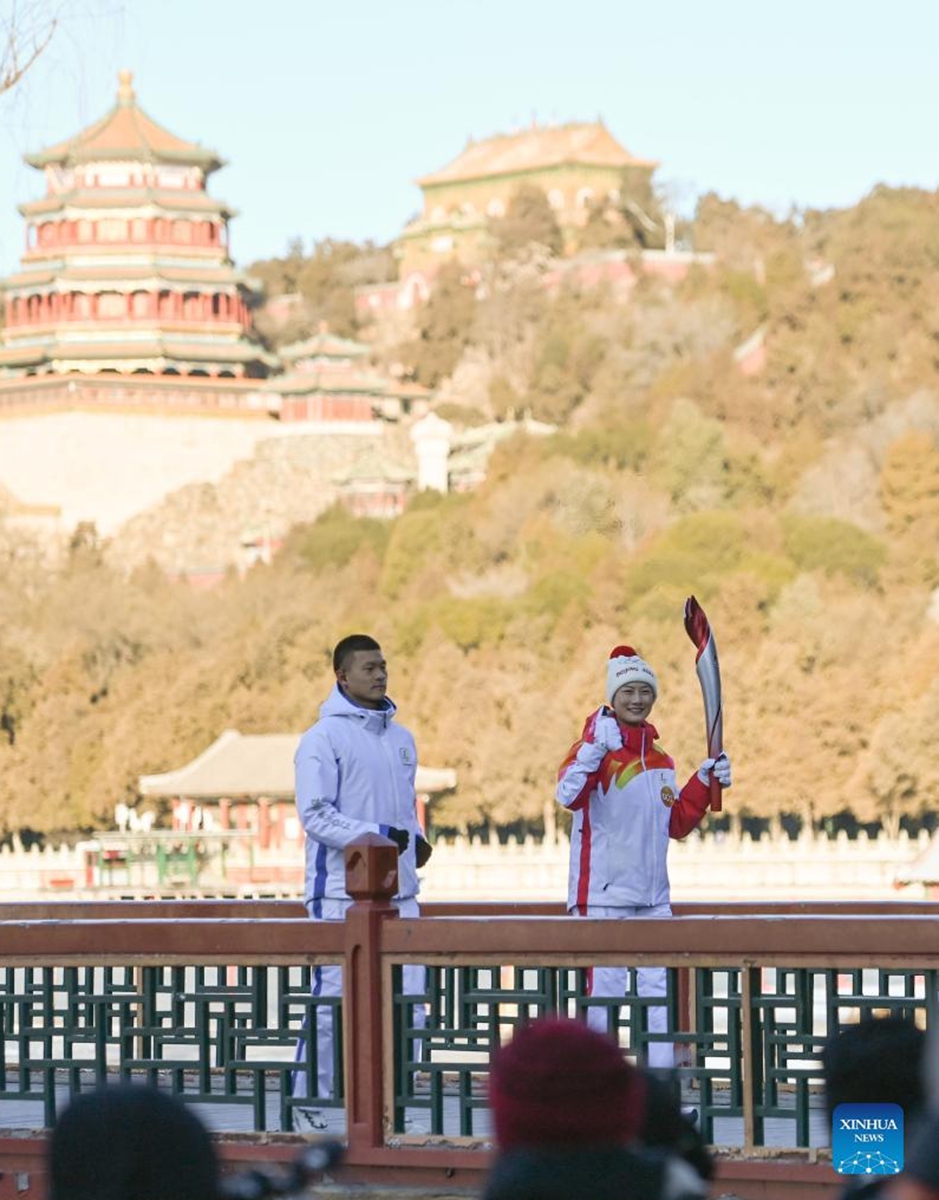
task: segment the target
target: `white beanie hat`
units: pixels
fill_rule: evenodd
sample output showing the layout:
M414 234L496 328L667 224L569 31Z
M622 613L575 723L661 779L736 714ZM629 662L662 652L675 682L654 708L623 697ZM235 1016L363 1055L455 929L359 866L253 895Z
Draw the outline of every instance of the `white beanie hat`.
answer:
M658 694L657 679L651 667L630 646L620 645L611 650L607 668L606 687L607 704L612 704L614 695L619 688L629 683L644 683L651 687L656 698Z

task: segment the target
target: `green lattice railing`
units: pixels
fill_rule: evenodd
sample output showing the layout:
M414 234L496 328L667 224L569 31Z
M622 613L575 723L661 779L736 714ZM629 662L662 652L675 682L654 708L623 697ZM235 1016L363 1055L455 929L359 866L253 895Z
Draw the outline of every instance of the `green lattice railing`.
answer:
M296 1106L294 1058L298 1037L315 1025L317 1011L331 1009L338 1028L333 1072L362 1096L367 1060L382 1145L401 1138L415 1122L433 1137L485 1139L489 1129L485 1086L491 1052L519 1022L552 1011L581 1017L590 1006L603 1008L626 1053L642 1062L653 1040L674 1041L677 1051L676 1085L699 1111L704 1138L717 1145L803 1147L825 1142L819 1055L825 1036L846 1023L889 1010L932 1024L939 993L939 924L928 905L825 914L696 916L665 922L609 922L538 917L428 916L415 921L380 916L363 942L349 921L328 925L267 914L272 906L236 904L224 910L239 919L199 919L194 901L183 918L114 920L4 920L0 909L0 1101L34 1108L48 1127L69 1094L114 1077L157 1083L192 1103L213 1106L216 1127L290 1131ZM587 1000L586 968L601 964L666 965L668 1027L660 1034L649 1032L648 1009L664 1002L638 996L633 978L622 1002ZM374 958L375 974L342 1002L313 994L314 968L328 962L360 963L362 956ZM316 1097L315 1041L308 1038L307 1091L319 1107L334 1109L338 1122L350 1096ZM410 962L427 966L423 990L403 992L403 967ZM341 1051L343 1022L356 1066L346 1073ZM81 912L80 906L60 905L62 916ZM350 1136L367 1121L349 1118Z

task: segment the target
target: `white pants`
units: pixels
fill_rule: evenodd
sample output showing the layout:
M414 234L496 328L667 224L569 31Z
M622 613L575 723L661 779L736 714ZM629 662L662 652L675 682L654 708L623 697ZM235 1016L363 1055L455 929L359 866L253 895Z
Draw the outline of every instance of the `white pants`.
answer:
M588 906L578 910L579 915L591 918L624 920L631 919L661 919L671 917L672 913L669 903L655 906L635 907ZM623 966L593 968L590 973L589 993L591 997L623 997L628 984L630 968ZM643 998L667 996L667 973L665 967L638 967L636 981L638 995ZM669 1069L674 1068L674 1043L656 1041L649 1043L647 1064L650 1068ZM648 1033L664 1033L668 1027L668 1014L666 1006L651 1006L646 1009ZM587 1012L587 1024L594 1029L607 1033L609 1026L608 1008L591 1006Z
M317 1098L329 1099L334 1097L334 1055L335 1037L334 1028L335 1008L330 1005L318 1005L316 1009L316 1030ZM312 994L316 997L342 997L342 967L336 964L314 967L312 986ZM353 901L345 899L325 899L307 904L309 914L313 920L342 920ZM421 994L425 991L426 973L424 966L404 965L403 970L403 986L406 994ZM293 1073L292 1094L295 1098L309 1096L306 1070L298 1069ZM393 901L402 917L419 917L419 905L415 898ZM295 1055L295 1063L300 1069L307 1060L306 1051L308 1032L305 1027L299 1038ZM412 1014L414 1027L423 1028L426 1024L426 1009L415 1004Z

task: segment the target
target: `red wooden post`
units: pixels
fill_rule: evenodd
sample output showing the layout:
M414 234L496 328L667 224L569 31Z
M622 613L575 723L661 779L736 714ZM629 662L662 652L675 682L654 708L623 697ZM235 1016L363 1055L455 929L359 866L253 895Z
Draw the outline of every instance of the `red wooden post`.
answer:
M258 821L257 834L258 848L267 850L270 846L270 840L271 824L270 813L271 801L266 797L258 797Z
M691 968L680 966L677 970L677 989L679 1030L690 1031L691 1027L691 983L693 972ZM692 1043L676 1040L676 1065L681 1067L693 1065L692 1060L693 1054Z
M349 1162L384 1144L383 1078L384 1074L383 1016L383 982L380 951L382 922L399 914L391 901L397 889L397 845L379 834L365 834L345 849L346 889L354 902L345 917L344 992L343 1003L348 1155Z

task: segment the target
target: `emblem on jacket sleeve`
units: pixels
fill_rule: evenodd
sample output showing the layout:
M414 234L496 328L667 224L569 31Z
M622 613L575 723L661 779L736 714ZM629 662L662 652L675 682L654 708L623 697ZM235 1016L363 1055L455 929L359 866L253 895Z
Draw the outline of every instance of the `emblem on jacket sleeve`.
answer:
M413 765L414 757L409 746L401 746L399 749L400 757L403 764L407 766Z
M660 797L664 805L667 807L673 806L677 798L676 794L670 786L665 785L661 788Z

